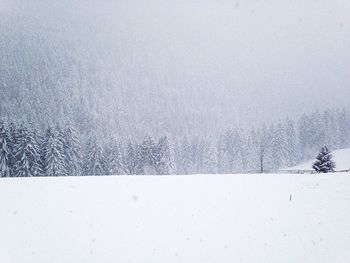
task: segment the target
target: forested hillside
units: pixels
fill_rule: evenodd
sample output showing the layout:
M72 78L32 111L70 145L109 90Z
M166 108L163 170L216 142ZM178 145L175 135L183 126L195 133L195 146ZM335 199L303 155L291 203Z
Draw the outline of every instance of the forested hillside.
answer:
M39 130L44 131L48 123L71 121L81 135L94 131L98 137L124 136L140 140L147 134L159 138L165 133L174 136L217 136L225 130L235 126L245 129L265 123L269 125L288 115L294 120L303 114L326 108L341 108L347 105L350 98L349 56L347 19L348 15L344 8L324 2L317 3L320 14L311 14L301 9L297 3L280 4L267 13L267 5L250 2L238 5L233 1L176 1L150 0L146 6L141 1L75 0L44 1L0 0L0 118L10 121L21 121L33 123ZM300 20L304 15L315 19ZM296 17L290 10L296 10L300 17ZM297 36L285 33L298 32ZM328 34L320 34L321 28Z

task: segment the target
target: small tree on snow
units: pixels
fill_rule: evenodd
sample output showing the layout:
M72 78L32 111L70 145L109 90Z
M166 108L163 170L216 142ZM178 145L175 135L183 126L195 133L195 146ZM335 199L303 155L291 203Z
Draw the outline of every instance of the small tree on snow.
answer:
M316 172L321 173L325 173L334 172L335 164L331 157L333 157L330 150L329 150L327 146L323 146L321 150L316 158L316 160L313 165L313 168Z

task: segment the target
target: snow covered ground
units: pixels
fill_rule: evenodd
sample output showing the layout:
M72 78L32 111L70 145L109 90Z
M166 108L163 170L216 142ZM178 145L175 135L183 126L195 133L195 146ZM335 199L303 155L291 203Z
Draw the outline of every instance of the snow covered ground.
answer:
M345 148L347 149L341 149L333 151L332 152L334 162L335 160L336 167L335 171L340 171L349 170L350 168L350 148ZM312 168L313 162L314 164L315 159L313 159L306 162L296 166L283 169L284 170L313 170Z
M230 262L253 262L284 263L288 262L343 263L350 262L350 174L341 173L322 175L233 175L159 176L81 177L41 178L16 178L0 180L0 263L65 263L150 262L154 263L175 262L213 262L217 263Z

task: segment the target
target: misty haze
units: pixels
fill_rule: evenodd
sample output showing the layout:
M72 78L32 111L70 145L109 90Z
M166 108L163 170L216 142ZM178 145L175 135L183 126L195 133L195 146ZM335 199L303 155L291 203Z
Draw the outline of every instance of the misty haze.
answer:
M283 3L276 1L251 1L247 2L221 1L144 1L30 1L2 0L0 5L1 95L1 114L7 117L32 121L40 124L69 118L83 127L104 130L108 128L121 135L143 135L148 132L157 135L165 132L175 135L195 132L204 135L237 125L246 127L286 117L300 117L302 113L328 108L347 106L350 99L350 50L349 33L350 29L349 4L344 1L299 1Z

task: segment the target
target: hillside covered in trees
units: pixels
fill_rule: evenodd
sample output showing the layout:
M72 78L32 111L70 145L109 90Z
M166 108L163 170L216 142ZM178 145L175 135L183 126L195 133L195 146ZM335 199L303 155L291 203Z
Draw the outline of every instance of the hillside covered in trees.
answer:
M139 141L147 134L159 138L165 133L175 137L192 136L204 137L220 135L223 131L235 126L247 130L252 125L259 127L265 122L268 126L287 116L295 120L303 113L309 113L326 108L347 107L350 97L350 88L348 34L349 30L348 15L345 8L327 1L315 3L317 7L303 10L297 2L282 3L267 11L268 6L263 3L248 2L236 5L236 1L188 1L150 0L146 6L142 1L78 0L29 1L17 0L1 0L0 8L0 118L13 121L33 123L43 133L49 123L70 121L79 133L88 134L93 131L100 137L131 137ZM285 34L288 32L299 32L297 36ZM310 9L320 13L305 12ZM302 16L312 18L302 21Z

